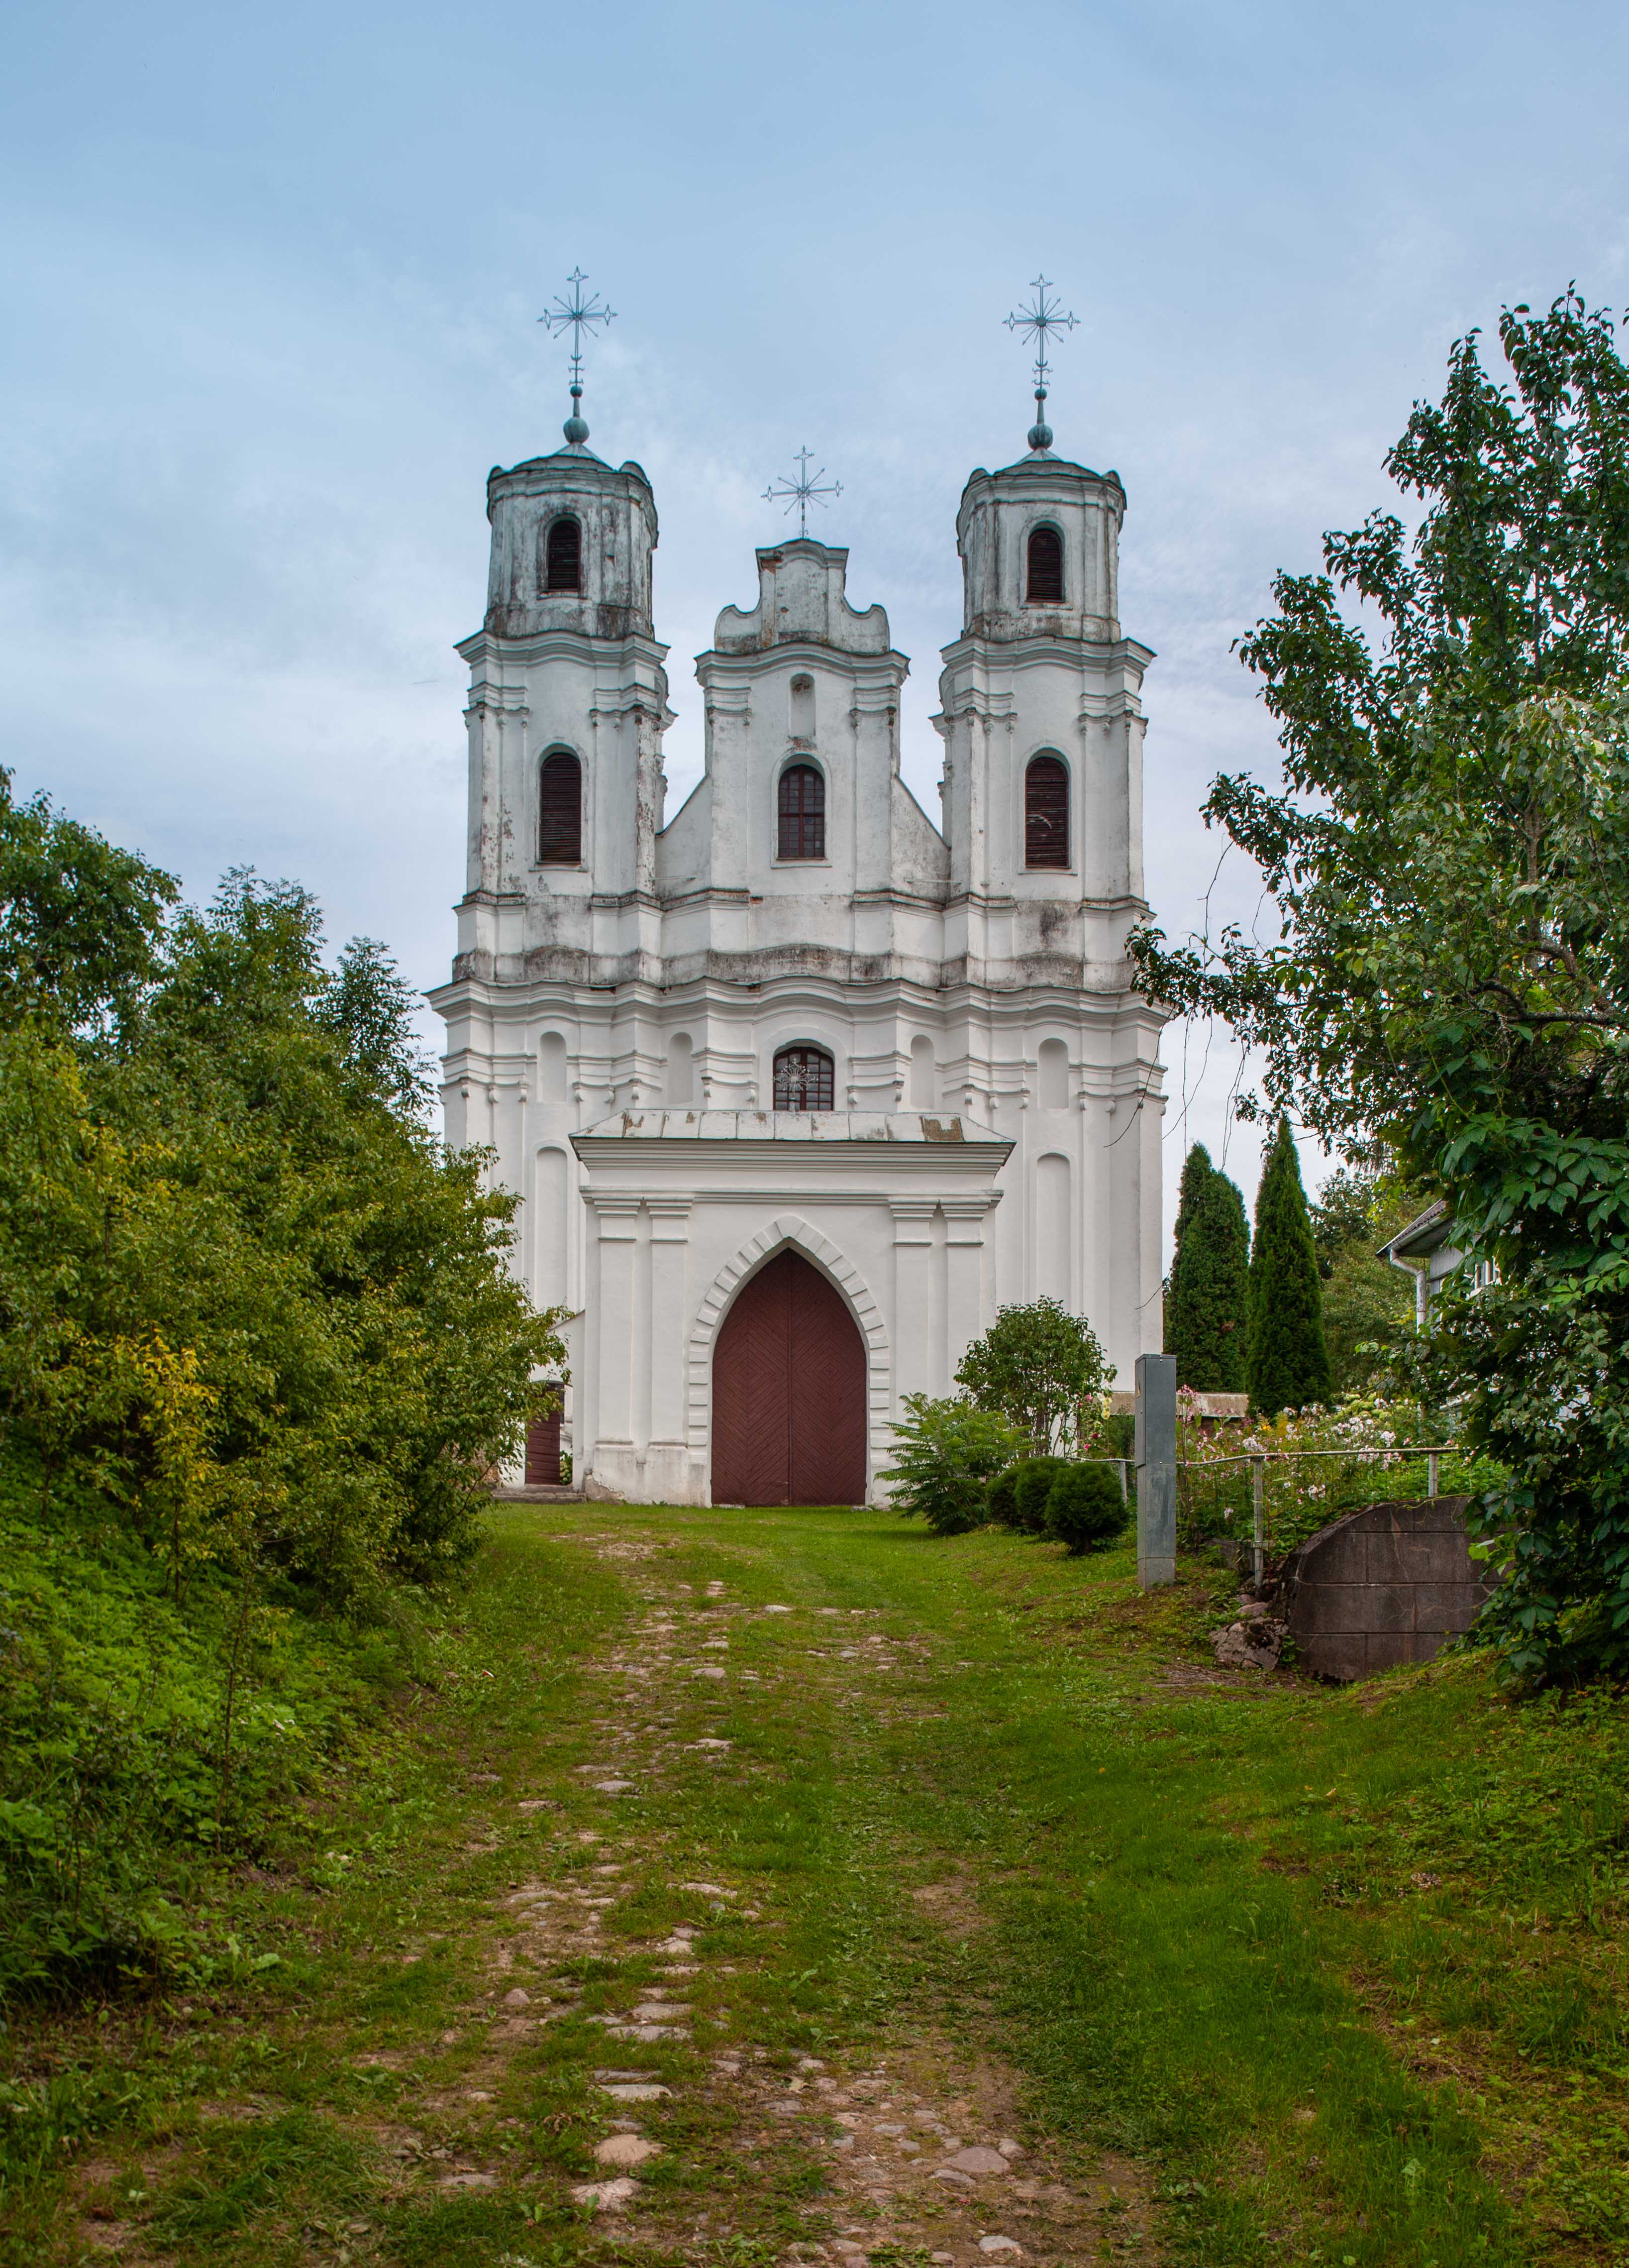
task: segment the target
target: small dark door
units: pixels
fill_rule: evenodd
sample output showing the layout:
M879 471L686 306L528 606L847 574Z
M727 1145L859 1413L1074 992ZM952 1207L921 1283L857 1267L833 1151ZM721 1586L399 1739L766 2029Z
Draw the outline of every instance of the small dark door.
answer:
M817 1269L789 1248L777 1256L744 1285L720 1329L713 1362L713 1496L715 1502L752 1505L859 1504L865 1496L867 1372L865 1344L839 1292Z
M525 1481L527 1485L555 1485L561 1482L561 1414L558 1410L550 1417L532 1422L527 1428L525 1455Z

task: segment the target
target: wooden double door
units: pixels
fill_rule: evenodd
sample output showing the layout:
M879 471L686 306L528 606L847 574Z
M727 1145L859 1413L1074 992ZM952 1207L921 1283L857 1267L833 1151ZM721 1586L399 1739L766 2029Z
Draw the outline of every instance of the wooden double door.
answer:
M824 1275L789 1248L770 1261L742 1287L719 1330L713 1359L713 1501L749 1506L861 1504L866 1494L866 1344L840 1293Z

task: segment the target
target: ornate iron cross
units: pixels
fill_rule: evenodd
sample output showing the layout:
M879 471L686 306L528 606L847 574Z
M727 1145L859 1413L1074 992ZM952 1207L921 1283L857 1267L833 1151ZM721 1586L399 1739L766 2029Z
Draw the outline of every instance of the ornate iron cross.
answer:
M797 453L800 472L797 480L773 482L763 494L767 501L785 501L786 512L789 515L795 504L800 513L800 537L806 536L807 504L811 500L824 504L826 497L842 494L841 484L837 482L824 484L825 467L811 477L809 468L811 454L805 446Z
M576 268L566 280L572 293L569 301L563 294L557 295L553 307L537 318L551 334L571 328L573 337L570 388L573 407L567 431L568 438L579 443L587 439L587 428L580 416L582 393L582 357L584 331L591 337L596 325L608 325L616 313L595 294L584 300L582 286L587 277Z
M1075 327L1078 320L1073 312L1062 313L1060 301L1049 296L1053 286L1042 276L1033 280L1031 287L1034 296L1031 306L1016 310L1005 319L1008 328L1020 332L1027 341L1034 341L1037 349L1034 370L1037 422L1030 436L1031 448L1049 448L1053 435L1044 418L1050 372L1047 358L1047 343L1052 333L1066 333Z

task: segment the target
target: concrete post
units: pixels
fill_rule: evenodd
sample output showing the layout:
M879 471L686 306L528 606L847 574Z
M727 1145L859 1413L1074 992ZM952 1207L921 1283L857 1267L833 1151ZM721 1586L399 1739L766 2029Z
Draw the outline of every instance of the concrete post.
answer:
M1139 1583L1145 1588L1175 1582L1176 1516L1176 1382L1174 1357L1143 1353L1137 1358L1135 1366L1135 1459L1138 1474L1137 1543Z

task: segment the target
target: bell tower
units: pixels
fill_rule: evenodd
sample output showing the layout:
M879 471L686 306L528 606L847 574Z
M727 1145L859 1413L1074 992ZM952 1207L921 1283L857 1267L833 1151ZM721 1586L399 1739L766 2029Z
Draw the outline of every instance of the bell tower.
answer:
M487 608L481 629L457 649L471 666L467 891L459 909L459 965L492 980L512 983L525 971L586 979L591 962L634 968L657 953L656 843L663 823L662 737L669 721L664 648L652 633L652 563L659 529L654 497L644 470L632 460L614 468L587 447L587 426L575 404L561 449L488 475L487 511L492 532Z

